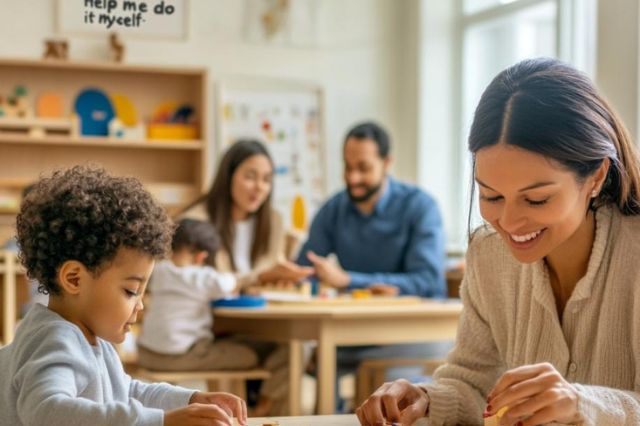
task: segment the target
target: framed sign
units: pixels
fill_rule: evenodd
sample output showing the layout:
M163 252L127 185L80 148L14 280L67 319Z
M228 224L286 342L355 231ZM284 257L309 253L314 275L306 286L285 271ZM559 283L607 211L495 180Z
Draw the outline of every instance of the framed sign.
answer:
M102 36L114 32L128 36L166 40L181 40L186 41L189 37L189 0L57 0L56 21L55 26L57 34L62 36L67 35L73 36L98 35Z
M311 219L326 197L324 128L323 92L319 86L272 79L243 78L219 82L217 89L217 123L218 157L234 142L242 138L257 139L265 144L272 156L275 164L275 172L273 200L275 206L283 215L287 228L299 231L306 231Z

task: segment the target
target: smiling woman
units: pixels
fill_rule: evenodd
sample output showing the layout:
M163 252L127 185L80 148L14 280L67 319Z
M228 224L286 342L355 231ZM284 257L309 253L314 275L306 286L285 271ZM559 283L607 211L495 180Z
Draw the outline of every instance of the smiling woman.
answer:
M196 201L184 212L182 216L210 221L215 227L221 238L222 247L217 253L215 260L216 269L225 272L234 272L238 274L244 286L267 280L272 274L294 282L311 274L310 268L302 268L286 260L285 249L285 239L286 235L281 215L272 207L273 179L273 161L266 147L256 140L240 140L231 145L221 160L213 183L208 193Z
M420 417L428 416L432 424L481 424L483 409L488 417L508 407L501 421L506 424L530 425L551 423L595 425L640 424L640 380L632 372L640 368L640 350L638 333L634 325L640 321L638 280L640 264L634 257L640 250L640 172L638 158L621 122L585 75L556 60L540 59L523 61L501 72L486 89L476 110L468 145L474 159L474 177L479 187L480 209L486 224L471 234L461 295L465 306L454 350L448 355L447 364L436 372L434 384L418 386L402 381L382 385L357 412L362 425L373 425L385 419L410 424Z
M480 191L480 209L482 216L505 240L515 258L522 262L534 262L545 256L555 253L562 256L577 238L593 236L593 212L589 211L592 192L599 192L609 166L609 161L603 161L597 171L582 182L578 181L574 173L556 161L511 144L501 143L477 151L475 172ZM590 252L590 245L584 246L579 241L576 247L584 247ZM588 252L581 257L586 261L588 257Z

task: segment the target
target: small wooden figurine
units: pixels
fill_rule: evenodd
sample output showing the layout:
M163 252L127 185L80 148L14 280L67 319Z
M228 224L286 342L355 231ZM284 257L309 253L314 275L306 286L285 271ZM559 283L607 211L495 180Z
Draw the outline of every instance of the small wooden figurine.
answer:
M125 51L125 47L124 45L115 32L110 35L110 43L111 59L115 62L119 63L123 62Z
M45 51L42 58L49 59L53 59L68 60L68 41L64 40L45 39Z

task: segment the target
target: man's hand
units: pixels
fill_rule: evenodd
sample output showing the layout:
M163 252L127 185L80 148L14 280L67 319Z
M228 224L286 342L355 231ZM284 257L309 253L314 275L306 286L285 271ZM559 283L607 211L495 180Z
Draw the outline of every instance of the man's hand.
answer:
M387 296L397 296L401 290L397 286L388 284L380 283L374 283L368 287L372 295Z
M314 266L316 275L321 282L327 285L338 288L343 288L348 286L351 280L349 274L340 267L325 257L319 256L312 251L308 251L307 254L307 258L311 261Z

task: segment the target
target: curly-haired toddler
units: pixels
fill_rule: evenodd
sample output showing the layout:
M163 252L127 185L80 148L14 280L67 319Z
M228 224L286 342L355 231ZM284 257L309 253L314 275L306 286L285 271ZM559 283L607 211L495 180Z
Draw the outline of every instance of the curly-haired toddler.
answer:
M241 399L226 393L203 393L165 384L146 384L132 379L124 371L112 343L121 343L139 311L143 309L142 298L156 259L164 258L170 246L173 224L136 179L109 176L104 170L76 165L39 181L23 202L16 222L20 258L30 278L37 280L40 291L50 296L48 306L36 305L21 322L13 342L0 350L0 424L5 425L193 425L197 424L232 425L231 415L246 422L246 406Z

